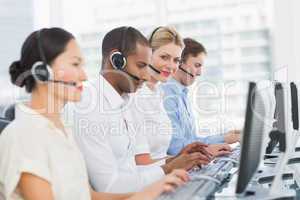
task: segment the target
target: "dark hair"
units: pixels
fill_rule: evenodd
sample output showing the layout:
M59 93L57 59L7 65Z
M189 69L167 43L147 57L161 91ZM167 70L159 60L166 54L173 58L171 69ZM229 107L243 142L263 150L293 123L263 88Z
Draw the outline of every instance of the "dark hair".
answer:
M31 69L34 64L39 61L43 61L41 57L38 44L40 44L44 55L46 60L45 61L50 66L57 56L64 52L66 46L71 39L75 39L73 35L65 30L60 28L45 28L38 31L35 31L28 36L22 46L21 52L21 56L20 60L12 63L9 68L9 72L11 77L11 82L16 85L20 87L25 86L27 92L31 92L35 88L36 82L33 77L31 73ZM40 34L40 39L38 35L38 34Z
M104 37L102 44L102 65L108 57L110 53L113 49L116 49L122 52L122 54L126 57L136 52L136 47L137 43L150 47L150 45L147 39L141 32L136 29L132 27L129 27L123 26L114 29L108 32Z
M184 41L185 47L183 50L181 57L182 62L186 62L187 60L190 55L195 57L196 56L201 53L203 53L207 54L207 52L205 48L202 44L191 38L186 38L182 41Z

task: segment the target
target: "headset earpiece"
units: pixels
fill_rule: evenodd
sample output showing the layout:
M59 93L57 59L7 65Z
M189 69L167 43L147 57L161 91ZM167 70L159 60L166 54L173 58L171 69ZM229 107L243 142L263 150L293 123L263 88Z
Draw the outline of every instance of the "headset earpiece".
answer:
M123 71L125 73L133 79L137 81L143 80L141 78L135 75L128 72L129 71L123 70L125 69L127 64L127 60L124 54L123 54L125 50L126 46L126 37L128 30L131 27L124 27L124 29L121 37L121 41L122 43L120 48L118 51L112 52L112 54L110 56L110 61L114 69Z
M53 72L49 65L47 64L46 59L42 46L41 37L41 33L43 29L42 29L37 32L37 45L38 47L41 60L34 63L31 69L31 73L35 80L40 82L44 83L48 81L53 79Z
M113 67L118 70L124 70L124 69L126 66L127 62L125 57L121 52L117 51L115 52L113 52L110 57L110 61Z
M37 61L39 62L35 62L31 70L31 73L36 81L42 82L44 83L48 81L53 79L53 74L52 69L48 66L50 65L46 65L41 61Z
M119 50L115 52L112 53L110 57L110 61L113 67L118 70L124 70L127 64L127 62L126 58L123 53L125 51L126 45L126 38L128 30L131 27L124 27L124 29L121 36L121 46Z

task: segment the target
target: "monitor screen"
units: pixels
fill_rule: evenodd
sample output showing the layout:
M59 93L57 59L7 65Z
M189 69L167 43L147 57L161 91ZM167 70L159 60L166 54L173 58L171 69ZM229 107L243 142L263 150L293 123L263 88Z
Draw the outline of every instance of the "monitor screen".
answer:
M293 82L290 83L291 95L291 108L293 127L294 130L299 130L299 119L298 102L298 94L297 85Z
M269 133L270 141L267 146L266 151L267 154L271 154L279 142L279 149L281 152L285 152L286 147L285 134L286 130L285 119L285 113L284 106L285 108L284 101L284 93L282 84L276 81L275 86L275 95L276 103L274 117L275 121L273 124L273 130Z
M236 193L240 194L244 193L252 177L255 173L259 165L261 158L261 151L263 143L264 122L266 115L265 106L263 103L263 99L257 91L256 87L256 83L251 82L249 85L247 103L245 122L244 127L241 144L241 153L237 184L236 189Z

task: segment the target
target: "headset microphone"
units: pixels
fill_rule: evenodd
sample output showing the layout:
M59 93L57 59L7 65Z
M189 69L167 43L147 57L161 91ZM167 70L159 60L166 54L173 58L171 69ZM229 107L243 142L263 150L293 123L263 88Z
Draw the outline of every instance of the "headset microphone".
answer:
M54 77L53 72L49 65L45 64L41 61L37 61L33 66L31 70L31 73L35 80L42 83L50 82L62 84L70 86L74 86L74 87L78 84L75 82L68 82L60 80L55 80Z
M160 71L153 66L149 64L148 66L151 68L149 69L151 69L158 74L160 74L162 72Z
M133 79L137 81L144 80L142 81L147 81L144 79L142 79L126 71L123 70L121 70Z
M179 69L186 73L187 74L192 77L195 77L195 75L194 75L186 70L180 66L179 65ZM198 73L196 76L199 76Z
M58 80L47 80L50 82L62 84L69 86L71 86L76 87L77 83L75 82L69 82Z

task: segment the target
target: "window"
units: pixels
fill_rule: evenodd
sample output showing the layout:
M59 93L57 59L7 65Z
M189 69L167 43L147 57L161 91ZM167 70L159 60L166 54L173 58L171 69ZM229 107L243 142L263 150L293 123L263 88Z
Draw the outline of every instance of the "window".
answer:
M270 3L261 3L268 0L246 0L200 1L188 0L184 4L179 0L157 0L153 1L143 0L112 0L108 1L90 0L80 0L76 1L66 0L57 1L53 8L56 12L55 6L62 8L60 13L61 19L53 22L50 26L61 25L76 35L86 58L86 69L90 78L97 76L101 66L101 42L105 33L116 26L127 25L136 27L148 36L153 29L159 25L170 24L176 27L183 37L193 37L205 45L208 51L208 57L206 61L203 75L192 89L201 86L193 93L196 97L198 92L206 91L207 83L212 89L217 91L215 95L203 95L193 99L194 106L200 129L206 129L206 124L217 124L217 129L222 132L228 126L232 127L236 122L236 126L240 126L242 121L243 104L245 104L245 93L246 88L245 80L264 79L270 77L272 59L271 55L270 24ZM12 86L8 86L7 70L8 63L17 58L21 44L28 33L35 29L34 23L38 17L34 15L39 6L33 6L34 1L24 1L10 0L8 5L1 5L10 10L18 9L18 12L12 12L16 15L11 17L11 13L0 12L0 21L5 17L10 17L6 22L6 36L1 38L1 44L0 54L6 59L0 59L0 83L7 86L1 90L1 99L5 102L5 98L10 95ZM200 106L216 112L208 113L195 109ZM53 10L52 15L57 14Z

